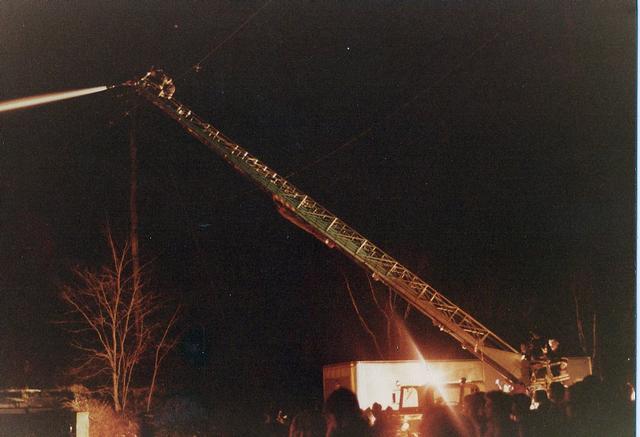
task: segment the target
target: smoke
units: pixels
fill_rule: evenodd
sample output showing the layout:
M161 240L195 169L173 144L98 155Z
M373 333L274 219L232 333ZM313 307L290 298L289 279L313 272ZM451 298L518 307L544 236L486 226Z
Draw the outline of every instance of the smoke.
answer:
M95 87L76 90L39 95L10 100L4 102L0 102L0 112L4 112L19 109L40 105L73 98L104 91L110 88L106 86L98 86L100 87Z

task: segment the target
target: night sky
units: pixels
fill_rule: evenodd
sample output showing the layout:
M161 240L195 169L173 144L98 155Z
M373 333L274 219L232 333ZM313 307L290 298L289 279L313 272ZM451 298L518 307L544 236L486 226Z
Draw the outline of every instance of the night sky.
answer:
M597 311L600 359L605 375L628 375L635 364L635 7L632 2L292 1L272 0L232 37L227 38L266 3L253 1L51 2L6 0L0 3L0 100L54 91L118 83L143 75L152 65L165 70L177 82L176 98L282 174L293 174L291 181L516 347L532 330L560 339L568 354L579 354L572 289L584 299L584 309ZM341 275L345 272L374 327L382 323L370 305L365 272L279 216L271 200L160 112L125 89L120 89L36 108L0 114L0 365L1 385L59 385L72 354L66 334L51 322L64 316L58 288L70 280L72 266L100 266L107 254L102 231L108 222L118 237L127 237L128 216L130 112L134 114L139 152L139 202L141 251L156 289L184 303L183 340L163 378L163 386L186 392L210 392L242 385L281 395L320 392L322 364L377 357L353 310ZM407 325L427 357L460 356L459 347L416 312L411 314ZM191 68L205 57L200 71Z

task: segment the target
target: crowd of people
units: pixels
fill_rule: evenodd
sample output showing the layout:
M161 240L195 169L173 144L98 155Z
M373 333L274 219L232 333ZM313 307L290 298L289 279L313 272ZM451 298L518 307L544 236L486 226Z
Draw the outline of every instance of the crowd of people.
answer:
M531 396L524 393L506 393L502 391L477 392L466 396L461 406L431 404L423 408L421 420L416 420L410 430L402 429L402 417L392 409L383 410L378 403L362 412L354 393L344 388L337 389L327 399L322 410L306 410L296 415L289 421L281 421L279 425L271 428L269 435L295 437L483 437L590 436L632 436L635 430L634 403L631 399L629 386L617 388L604 383L596 377L590 376L568 388L559 382L552 383L547 390L538 390Z

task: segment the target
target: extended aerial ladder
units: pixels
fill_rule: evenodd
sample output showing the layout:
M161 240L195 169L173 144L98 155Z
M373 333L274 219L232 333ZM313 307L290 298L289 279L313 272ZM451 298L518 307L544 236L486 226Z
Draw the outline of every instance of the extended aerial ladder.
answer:
M191 109L173 98L175 87L172 80L158 69L148 73L140 79L128 83L142 96L180 124L193 136L223 158L238 171L250 179L272 196L285 216L318 238L330 247L339 249L347 256L371 272L372 276L385 284L423 314L431 319L436 326L456 339L464 348L496 370L512 383L527 383L521 375L521 354L506 342L415 274L303 192L246 150L225 136L216 128L198 117Z

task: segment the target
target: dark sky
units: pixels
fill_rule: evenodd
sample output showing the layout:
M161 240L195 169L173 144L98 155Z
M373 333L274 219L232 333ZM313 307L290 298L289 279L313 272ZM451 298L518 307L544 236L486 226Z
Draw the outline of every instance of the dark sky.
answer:
M59 90L117 83L140 76L154 65L176 78L177 98L282 174L294 173L293 182L515 346L532 329L560 338L569 353L579 353L571 289L587 300L586 309L596 308L603 366L612 373L631 368L635 344L635 8L631 2L399 1L272 1L234 36L210 53L265 3L252 1L168 2L36 2L8 0L0 3L0 100ZM181 372L193 372L195 384L263 383L266 390L319 390L322 364L376 356L352 309L340 275L345 270L362 302L368 297L364 272L278 216L270 200L150 105L121 89L42 107L0 114L0 233L1 372L15 385L24 381L24 361L30 362L38 384L51 384L68 362L67 337L49 322L62 316L57 291L74 265L98 266L107 253L100 231L108 221L120 237L127 233L129 120L122 113L135 107L139 153L141 250L158 288L186 303L185 342L174 358ZM458 347L415 313L409 318L409 328L428 356L445 356ZM206 349L204 361L191 357L188 346ZM209 53L199 73L190 68Z

